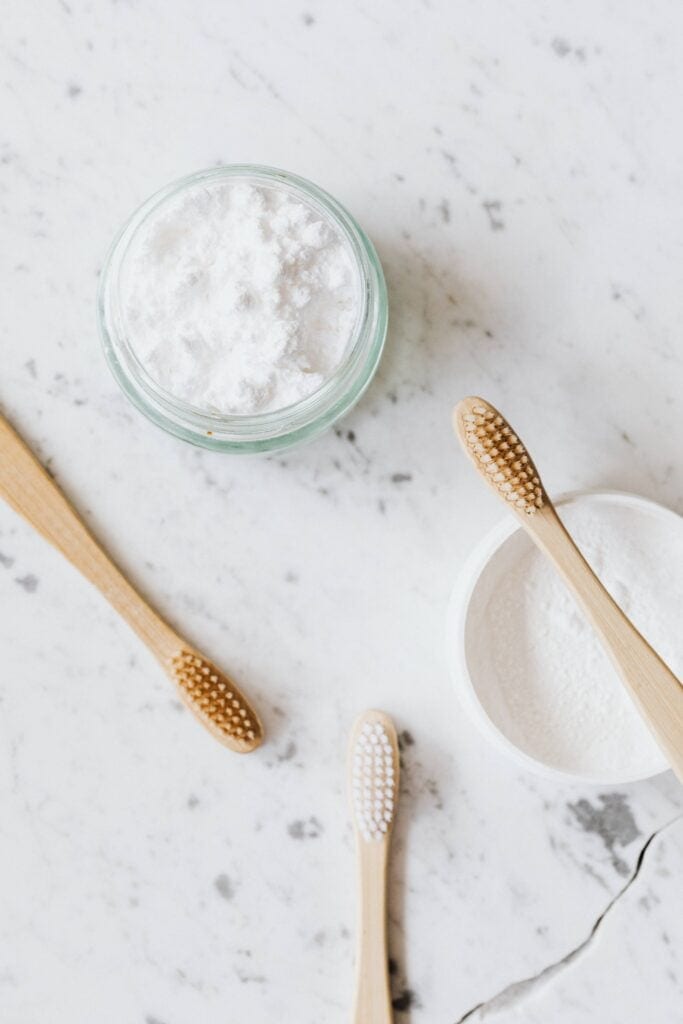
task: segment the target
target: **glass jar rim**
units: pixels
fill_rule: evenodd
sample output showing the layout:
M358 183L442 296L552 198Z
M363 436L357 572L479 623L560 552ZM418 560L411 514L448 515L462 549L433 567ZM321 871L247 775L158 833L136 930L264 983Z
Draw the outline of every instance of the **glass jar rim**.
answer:
M333 197L308 180L279 169L261 165L231 164L196 172L168 184L143 202L126 221L111 245L102 270L98 292L98 321L106 359L112 372L129 399L150 419L171 433L200 446L226 451L267 451L290 446L321 433L356 403L372 378L383 349L388 317L386 287L381 265L372 243L351 215ZM301 197L341 233L353 259L359 291L359 308L352 338L343 361L322 385L303 399L280 409L247 415L215 413L189 405L161 388L140 363L122 331L119 290L121 274L129 247L140 228L163 204L199 184L242 179L282 188Z

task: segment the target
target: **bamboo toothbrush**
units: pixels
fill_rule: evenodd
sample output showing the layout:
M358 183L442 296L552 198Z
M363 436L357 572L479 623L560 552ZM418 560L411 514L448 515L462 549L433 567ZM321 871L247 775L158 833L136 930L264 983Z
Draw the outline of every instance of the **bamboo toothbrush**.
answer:
M238 688L206 658L170 628L134 589L95 540L53 481L10 425L0 415L0 496L64 555L107 599L149 648L178 687L180 696L196 717L222 744L239 753L249 752L259 746L263 738L262 726L254 710Z
M683 686L635 628L606 590L583 557L561 521L541 482L539 474L524 445L501 414L486 401L478 397L469 397L462 400L454 409L454 427L463 447L481 475L515 514L534 542L556 567L591 623L639 711L647 723L680 780L683 781Z
M350 769L351 796L359 865L359 938L356 971L356 990L353 1024L391 1024L392 1016L388 971L386 923L387 864L392 829L395 818L398 795L399 762L396 733L391 718L379 711L367 711L358 718L353 729L350 748Z

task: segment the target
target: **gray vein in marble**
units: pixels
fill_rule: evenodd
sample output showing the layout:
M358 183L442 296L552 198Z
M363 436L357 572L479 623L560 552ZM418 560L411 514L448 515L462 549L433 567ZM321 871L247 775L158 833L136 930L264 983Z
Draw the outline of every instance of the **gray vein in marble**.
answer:
M655 840L662 836L672 826L683 819L683 815L677 815L649 835L639 852L634 868L626 882L610 900L594 922L586 938L561 958L546 966L533 976L509 984L500 992L475 1005L458 1019L454 1024L464 1024L469 1021L483 1021L500 1012L519 1007L527 999L552 982L557 976L590 950L605 919L634 883L641 872L648 850Z
M24 576L15 578L15 583L28 593L31 594L35 593L38 588L39 578L32 573L28 573Z
M505 223L502 218L502 204L500 200L490 200L482 202L482 206L488 217L490 227L492 231L502 231L505 227Z
M216 889L222 898L227 901L231 901L235 894L235 887L233 883L226 874L220 874L215 880L214 884Z
M600 837L610 855L613 867L619 874L627 875L629 871L628 864L614 852L616 846L624 847L639 837L640 833L624 793L610 793L598 795L599 805L594 806L585 797L573 804L569 802L568 807L584 831L595 834Z
M314 839L319 837L323 831L323 827L320 821L314 816L311 816L307 819L298 819L291 822L287 827L287 831L290 837L296 840Z

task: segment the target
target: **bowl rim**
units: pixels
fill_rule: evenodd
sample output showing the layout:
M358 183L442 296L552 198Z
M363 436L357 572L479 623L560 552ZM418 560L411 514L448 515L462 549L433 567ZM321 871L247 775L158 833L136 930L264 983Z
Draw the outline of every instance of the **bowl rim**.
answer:
M467 557L456 578L448 603L446 618L446 643L449 671L459 699L484 738L518 764L540 776L557 781L595 785L622 785L651 779L670 769L663 754L661 766L645 773L640 772L605 775L567 771L548 764L521 749L501 731L488 714L480 700L468 666L466 648L466 623L472 595L484 570L508 539L523 528L513 516L509 515L499 521L480 539ZM680 523L682 517L672 509L658 502L634 493L617 489L587 488L563 492L553 503L560 508L585 498L644 509L662 518L672 519Z

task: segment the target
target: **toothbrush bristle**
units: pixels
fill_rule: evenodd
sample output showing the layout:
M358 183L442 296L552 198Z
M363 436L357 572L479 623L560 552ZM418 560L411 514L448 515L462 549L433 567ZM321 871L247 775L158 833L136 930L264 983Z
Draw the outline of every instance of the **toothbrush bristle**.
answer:
M546 495L537 470L524 445L501 414L485 400L478 398L466 398L456 408L456 425L460 437L468 453L486 479L499 495L512 505L517 512L532 515L546 503Z
M201 720L225 743L234 749L246 752L258 746L262 739L262 729L257 717L244 697L230 680L208 660L194 651L182 650L172 659L172 673L186 701Z
M352 797L355 819L359 834L367 842L378 842L384 839L390 831L394 819L397 794L397 772L398 768L395 748L384 725L378 721L367 721L358 729L352 749Z

